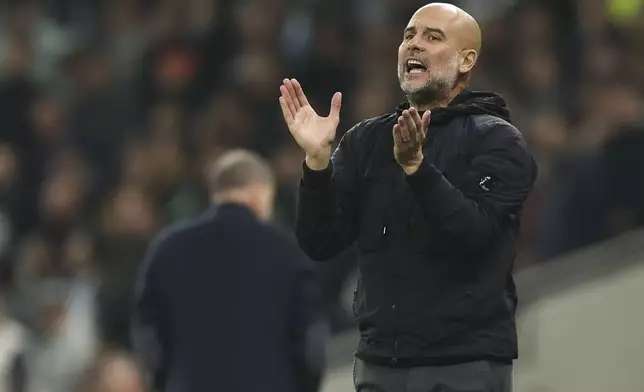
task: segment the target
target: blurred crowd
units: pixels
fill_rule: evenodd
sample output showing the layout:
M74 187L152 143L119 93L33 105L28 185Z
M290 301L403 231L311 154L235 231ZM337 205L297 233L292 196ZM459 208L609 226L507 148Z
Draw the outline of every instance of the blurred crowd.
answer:
M276 221L289 227L294 219L296 190L303 156L284 127L277 101L281 78L298 77L315 109L326 115L333 92L344 92L340 131L346 130L357 121L390 111L402 100L395 75L397 47L410 14L426 2L415 0L0 0L0 288L0 391L67 392L74 390L132 392L145 390L135 361L129 357L129 313L136 272L151 237L163 226L201 212L210 202L203 181L205 169L222 151L235 147L251 148L271 160L278 174L279 191ZM492 89L507 98L516 124L530 142L540 168L540 178L526 207L517 270L644 224L644 0L545 0L541 1L465 0L454 1L479 19L484 33L482 53L472 89ZM324 267L325 281L331 303L355 263L350 250Z

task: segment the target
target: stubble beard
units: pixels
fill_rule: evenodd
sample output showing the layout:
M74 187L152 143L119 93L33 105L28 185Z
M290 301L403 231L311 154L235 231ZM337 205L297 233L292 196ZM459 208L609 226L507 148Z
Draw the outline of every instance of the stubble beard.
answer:
M447 99L454 88L458 77L458 52L444 67L430 66L428 70L429 77L425 84L416 87L410 88L406 86L404 66L398 64L398 76L401 89L406 96L411 105L418 107L429 106L441 103Z

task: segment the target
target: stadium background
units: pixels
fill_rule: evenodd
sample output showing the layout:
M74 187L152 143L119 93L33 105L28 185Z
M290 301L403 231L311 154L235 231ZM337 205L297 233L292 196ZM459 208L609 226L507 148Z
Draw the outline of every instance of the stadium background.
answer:
M129 359L128 311L136 270L151 237L163 226L201 212L209 202L204 186L204 167L223 151L237 146L253 149L271 160L279 177L278 222L289 227L294 219L295 194L303 157L284 126L276 99L282 77L298 77L315 108L326 113L332 93L341 90L345 97L339 134L361 119L389 111L402 99L395 78L396 50L408 17L425 1L407 0L5 0L0 1L0 270L2 288L0 318L0 392L8 378L7 363L19 352L29 391L68 392L81 385L81 390L96 390L97 369L112 369L102 382L116 382L138 369ZM516 271L528 270L556 257L644 225L644 1L638 0L463 0L454 2L474 15L482 25L485 43L472 88L492 89L503 94L511 106L515 122L529 140L540 165L540 177L526 208ZM351 250L321 267L335 332L353 327L341 294L350 285L355 261ZM135 385L112 391L141 391Z

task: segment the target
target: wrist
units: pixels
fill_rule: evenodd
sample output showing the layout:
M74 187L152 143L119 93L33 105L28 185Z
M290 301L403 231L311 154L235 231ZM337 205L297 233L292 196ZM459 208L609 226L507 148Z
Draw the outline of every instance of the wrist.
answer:
M324 157L306 155L305 162L308 168L314 171L321 171L325 169L329 166L330 160L330 156L322 156Z
M419 158L412 163L402 166L402 168L406 175L412 175L416 173L420 167L424 157L421 155Z

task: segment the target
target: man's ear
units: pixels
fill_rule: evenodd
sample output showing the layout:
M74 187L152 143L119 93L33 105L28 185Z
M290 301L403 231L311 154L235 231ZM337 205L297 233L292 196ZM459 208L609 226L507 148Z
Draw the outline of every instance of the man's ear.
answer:
M476 63L478 56L477 50L472 49L467 50L462 50L459 69L460 74L464 74L470 72Z

